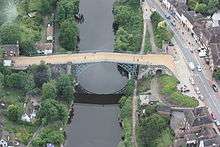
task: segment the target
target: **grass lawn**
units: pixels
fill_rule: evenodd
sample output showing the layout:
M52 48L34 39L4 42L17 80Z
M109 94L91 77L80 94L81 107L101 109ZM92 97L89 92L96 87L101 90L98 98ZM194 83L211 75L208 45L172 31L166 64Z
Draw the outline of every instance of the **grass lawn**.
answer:
M20 122L13 122L9 120L5 117L4 122L4 127L3 129L7 131L15 133L15 135L18 139L18 140L24 144L27 144L28 142L31 138L36 130L37 130L38 126L39 125L26 123Z
M173 141L173 135L171 134L171 130L168 128L162 132L161 137L156 140L157 144L157 147L170 147L172 145Z
M195 107L199 105L199 102L195 99L192 97L184 95L180 92L178 91L176 87L179 82L175 77L167 75L162 75L159 79L161 87L161 93L167 97L170 102L176 105L186 107Z
M27 144L30 138L31 138L37 127L37 125L35 124L31 124L20 122L13 122L9 120L8 119L5 115L6 113L6 109L2 109L4 110L0 110L1 114L2 112L1 119L2 120L4 125L3 130L5 130L9 132L13 132L20 142L24 144ZM12 89L8 89L4 88L5 89L0 89L0 100L3 100L6 104L6 106L13 104L19 104L23 105L24 101L25 101L25 97L23 91L19 90Z
M25 99L24 92L20 90L13 89L3 88L5 89L0 89L0 100L4 100L3 101L7 103L5 104L11 105L9 104L21 103L25 101Z

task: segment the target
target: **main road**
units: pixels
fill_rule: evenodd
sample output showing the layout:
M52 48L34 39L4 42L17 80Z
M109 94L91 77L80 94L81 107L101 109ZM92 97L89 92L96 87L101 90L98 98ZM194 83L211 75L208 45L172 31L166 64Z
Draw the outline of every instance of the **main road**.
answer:
M206 104L210 107L212 112L214 112L214 114L218 121L219 119L220 121L220 99L217 92L216 94L211 87L211 85L209 81L209 79L207 79L203 72L193 71L193 73L192 73L196 84L199 88L201 92L202 95L204 96ZM169 27L172 31L174 34L174 38L177 43L177 44L185 58L186 62L192 62L196 65L200 65L201 63L195 58L187 47L187 43L182 40L184 40L182 35L181 34L169 21L165 16L165 15L169 13L166 9L161 7L158 0L146 0L146 1L151 7L156 9L156 10L166 21Z

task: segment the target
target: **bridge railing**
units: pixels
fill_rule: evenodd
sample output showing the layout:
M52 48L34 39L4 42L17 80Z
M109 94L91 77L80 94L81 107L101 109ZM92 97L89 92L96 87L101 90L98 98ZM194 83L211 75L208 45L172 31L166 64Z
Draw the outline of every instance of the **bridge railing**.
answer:
M59 52L55 52L51 54L46 55L44 54L35 54L31 56L48 56L53 55L68 54L73 54L88 53L93 53L104 52L115 53L119 53L134 54L139 54L139 51L133 52L135 51L115 51L107 49L102 49L98 50L85 50L75 51ZM155 52L149 52L149 54L158 54ZM159 54L166 54L168 53L162 52Z

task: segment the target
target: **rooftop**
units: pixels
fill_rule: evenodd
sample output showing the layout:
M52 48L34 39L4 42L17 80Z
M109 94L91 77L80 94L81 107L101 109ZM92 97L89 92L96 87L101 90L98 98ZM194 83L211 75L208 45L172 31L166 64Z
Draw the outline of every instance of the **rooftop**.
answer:
M4 44L6 45L1 45L0 48L3 48L4 52L4 57L8 57L19 56L19 45L17 44Z
M212 120L209 114L207 107L198 107L200 108L196 108L192 110L186 110L185 112L186 120L190 125L191 127L196 126L204 125L209 124L213 123L212 122Z

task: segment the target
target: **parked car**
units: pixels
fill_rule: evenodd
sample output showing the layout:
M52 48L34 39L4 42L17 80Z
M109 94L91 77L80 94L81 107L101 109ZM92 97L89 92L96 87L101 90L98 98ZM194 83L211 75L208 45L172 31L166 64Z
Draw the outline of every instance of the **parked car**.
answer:
M193 62L189 62L188 64L191 70L194 71L195 67L194 63Z
M216 85L214 84L213 83L212 87L215 92L218 92L218 89Z
M168 20L169 19L172 17L168 14L165 14L165 16Z
M200 91L198 87L196 87L195 90L196 93L199 94L200 94Z
M200 73L202 71L202 67L199 65L197 65L197 69Z
M214 120L215 123L218 128L220 125L220 121L216 120Z

